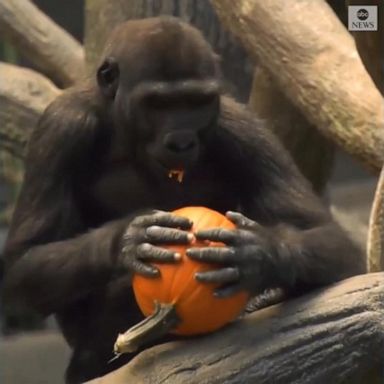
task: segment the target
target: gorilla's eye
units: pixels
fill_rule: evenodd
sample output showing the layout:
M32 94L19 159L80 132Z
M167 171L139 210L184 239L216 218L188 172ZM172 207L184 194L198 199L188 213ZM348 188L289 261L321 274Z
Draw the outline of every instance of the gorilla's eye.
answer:
M168 95L149 95L145 98L145 102L146 106L152 109L165 109L170 107L175 106L178 101Z
M97 80L99 85L105 93L109 96L114 96L117 86L119 75L119 68L117 62L111 58L107 58L98 70L97 75Z

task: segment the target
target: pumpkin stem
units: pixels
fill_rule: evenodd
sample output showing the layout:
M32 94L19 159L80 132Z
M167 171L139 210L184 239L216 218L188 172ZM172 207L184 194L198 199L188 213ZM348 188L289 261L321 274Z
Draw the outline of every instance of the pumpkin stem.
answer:
M125 353L131 353L137 351L140 347L153 341L163 336L176 327L181 321L176 312L175 305L167 303L160 303L155 300L155 310L153 314L145 318L145 319L129 329L124 334L119 334L114 346L114 352L118 355Z

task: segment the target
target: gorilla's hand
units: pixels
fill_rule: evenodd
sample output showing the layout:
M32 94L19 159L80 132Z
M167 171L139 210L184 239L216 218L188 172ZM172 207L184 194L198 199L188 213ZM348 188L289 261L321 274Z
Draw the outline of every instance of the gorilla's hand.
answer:
M246 290L252 293L257 293L265 288L265 283L274 281L275 264L277 256L277 251L275 246L276 242L271 230L262 226L239 213L231 212L227 212L226 216L238 227L234 230L230 230L218 228L209 230L200 231L195 234L198 240L205 240L224 243L227 247L213 247L193 248L187 249L187 255L192 259L204 262L218 264L224 267L212 271L196 273L196 278L199 282L220 284L219 288L215 290L215 296L220 297L227 297L241 290Z
M192 228L192 223L189 219L177 216L170 213L160 211L156 211L151 214L138 216L130 222L123 235L120 261L122 266L136 273L150 277L155 277L159 275L159 269L149 263L153 262L162 263L171 263L180 259L180 255L176 252L165 249L155 245L166 244L189 244L194 240L194 236L187 231Z

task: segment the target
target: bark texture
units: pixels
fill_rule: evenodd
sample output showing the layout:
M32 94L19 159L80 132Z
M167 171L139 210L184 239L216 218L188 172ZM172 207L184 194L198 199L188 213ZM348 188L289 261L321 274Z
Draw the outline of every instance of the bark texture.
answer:
M311 182L313 188L318 194L322 193L330 176L333 167L334 153L334 144L315 128L293 103L279 88L267 70L261 67L256 67L254 74L252 90L249 102L250 107L257 115L265 120L267 127L273 131L280 139L295 161L303 175Z
M73 83L83 75L84 65L84 52L82 46L70 35L36 7L33 3L27 0L2 0L0 3L0 33L10 40L18 49L23 56L27 58L40 70L60 85L67 86Z
M61 91L49 80L35 71L10 64L0 62L0 77L1 81L0 94L0 150L4 149L19 157L23 157L24 147L31 131L45 108L53 99L59 95Z
M384 340L384 273L356 276L355 277L303 297L255 312L223 330L211 335L193 340L166 344L154 347L143 352L128 364L116 371L102 378L91 381L89 384L158 384L162 383L183 384L252 384L322 384L326 383L371 384L378 383L384 379L384 364L383 360Z
M383 167L378 183L372 207L369 226L367 247L368 259L368 271L375 272L384 271L384 167Z
M211 0L221 19L241 40L251 56L257 58L262 66L268 69L278 85L303 113L322 133L375 171L380 171L384 160L384 105L382 97L365 69L356 49L354 40L338 19L330 7L323 0L283 1L277 0L254 1L248 0L241 0L234 2L230 0Z
M365 66L370 74L375 84L382 94L384 93L384 68L383 64L384 60L384 52L383 48L384 40L384 30L383 26L384 18L384 2L381 0L347 0L348 5L374 5L378 7L378 23L379 27L377 31L359 31L351 32L356 42L357 48Z

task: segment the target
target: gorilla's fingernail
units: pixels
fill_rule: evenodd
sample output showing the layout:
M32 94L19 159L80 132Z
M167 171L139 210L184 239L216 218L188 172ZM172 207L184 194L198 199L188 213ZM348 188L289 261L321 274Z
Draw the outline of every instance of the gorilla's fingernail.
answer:
M179 253L175 253L174 256L175 261L176 260L180 260L181 258L181 254Z
M189 243L194 243L196 240L195 236L191 233L188 233L187 238Z

